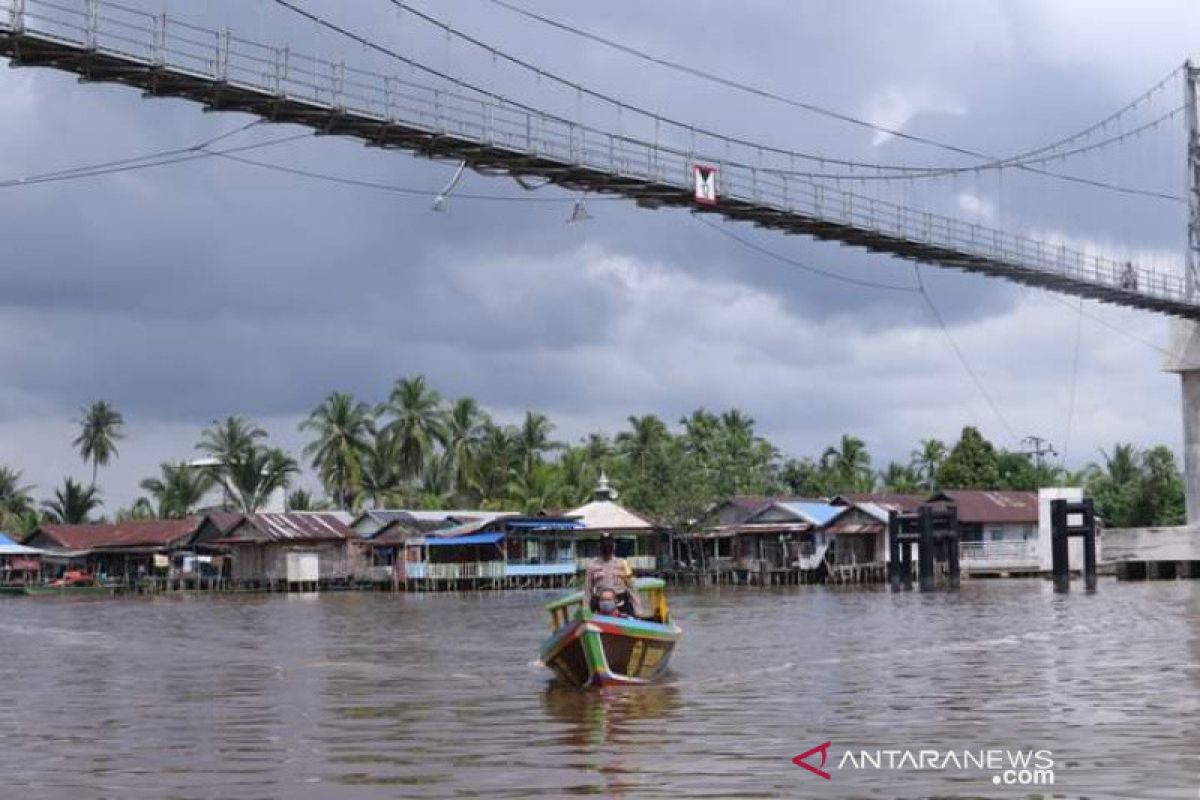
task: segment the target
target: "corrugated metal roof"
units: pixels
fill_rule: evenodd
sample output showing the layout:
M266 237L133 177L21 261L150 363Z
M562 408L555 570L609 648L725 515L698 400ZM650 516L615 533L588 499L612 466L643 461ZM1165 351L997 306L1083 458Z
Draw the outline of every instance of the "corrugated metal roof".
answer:
M18 544L4 533L0 533L0 556L33 556L43 554L42 550Z
M801 517L815 526L822 526L844 511L842 507L835 506L821 502L807 502L797 501L795 502L777 502L772 506L780 507L791 513Z
M261 513L249 515L232 533L233 538L241 540L272 541L308 541L358 539L357 534L348 526L347 514L336 512L284 512L280 513Z
M957 506L959 521L968 524L1036 524L1039 518L1037 492L1020 491L961 490L948 490L937 493L929 501L939 504L952 503Z
M108 524L62 525L42 525L37 528L30 540L55 548L72 550L148 546L166 546L178 543L184 543L199 530L203 517L190 517L178 520L134 520Z
M884 508L907 512L915 510L927 501L929 495L923 494L877 493L849 493L836 496L831 499L830 503L847 505L867 503L876 504Z
M504 538L504 534L500 532L484 532L460 536L446 537L428 537L425 542L429 546L445 546L491 544L496 544Z

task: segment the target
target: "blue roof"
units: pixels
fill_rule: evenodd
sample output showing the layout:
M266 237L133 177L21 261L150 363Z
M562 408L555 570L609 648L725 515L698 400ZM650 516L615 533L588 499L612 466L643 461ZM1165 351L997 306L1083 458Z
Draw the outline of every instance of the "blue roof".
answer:
M0 533L0 555L7 555L11 556L24 555L37 555L43 553L44 551L34 548L27 547L16 543L4 533Z
M796 501L798 502L780 502L776 504L793 513L803 517L816 526L823 526L844 511L844 507L830 505L826 503Z
M431 536L426 539L426 545L431 546L473 545L486 544L496 544L504 538L504 534L500 532L489 532L450 537L443 537Z
M535 530L574 530L584 528L583 523L577 520L525 519L505 520L506 527L518 529Z

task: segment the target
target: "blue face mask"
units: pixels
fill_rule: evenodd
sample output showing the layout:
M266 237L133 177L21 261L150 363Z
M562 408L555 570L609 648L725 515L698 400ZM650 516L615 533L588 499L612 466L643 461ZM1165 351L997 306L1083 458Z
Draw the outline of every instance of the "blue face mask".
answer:
M598 608L601 613L606 615L610 615L616 611L616 603L610 600L601 600L598 604Z

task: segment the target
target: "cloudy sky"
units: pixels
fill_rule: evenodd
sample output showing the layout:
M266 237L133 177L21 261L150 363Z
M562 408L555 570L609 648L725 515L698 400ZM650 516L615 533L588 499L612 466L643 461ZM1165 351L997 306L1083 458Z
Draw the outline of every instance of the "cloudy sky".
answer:
M129 503L160 462L189 456L202 426L234 412L254 418L293 453L303 445L296 423L332 389L379 401L399 376L422 374L446 396L474 395L501 421L535 408L551 415L563 440L621 428L628 414L657 413L671 422L696 408L743 408L788 455L812 455L846 431L866 439L877 463L905 458L919 437L953 438L969 423L1005 447L1032 433L1049 438L1076 468L1116 441L1180 444L1178 380L1159 371L1166 318L1087 303L1080 318L1075 299L926 266L922 277L950 332L943 332L919 294L838 283L746 247L683 211L651 211L590 197L590 223L567 225L574 195L545 188L535 202L481 201L468 195L531 198L509 180L468 173L440 215L429 204L454 167L335 138L311 137L252 153L271 163L428 191L414 197L299 178L217 158L73 181L11 186L10 179L191 145L235 129L249 120L45 70L0 70L0 463L20 468L42 498L65 476L89 474L70 446L81 405L107 398L125 413L128 430L119 461L101 474L108 510ZM520 5L665 57L896 129L996 155L1020 153L1088 127L1156 82L1190 55L1200 10L1193 2L861 2L804 0L569 3L521 0ZM410 3L548 70L669 117L777 147L875 163L963 165L971 160L687 77L531 22L484 0ZM890 198L1178 272L1184 235L1181 204L1126 196L1005 170L887 188ZM448 37L384 0L300 4L407 55L520 100L609 127L637 124ZM290 15L270 0L141 0L138 6L212 26L230 25L252 38L415 79L413 71ZM1182 125L1178 117L1133 139L1046 168L1176 194L1182 189ZM727 223L723 227L780 256L871 282L912 288L915 268L906 262ZM1178 106L1182 91L1176 79L1131 114L1080 143L1112 136ZM260 125L221 142L225 148L300 131ZM960 363L954 341L997 410Z

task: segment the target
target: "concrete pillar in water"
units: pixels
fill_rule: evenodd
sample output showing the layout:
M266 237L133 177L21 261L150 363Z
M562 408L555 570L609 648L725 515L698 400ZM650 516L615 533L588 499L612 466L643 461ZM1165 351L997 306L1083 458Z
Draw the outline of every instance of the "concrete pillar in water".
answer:
M1186 520L1189 525L1200 523L1200 325L1189 320L1173 319L1171 329L1170 344L1164 365L1166 371L1179 373L1181 380L1181 408L1183 420L1183 462L1186 514Z
M1200 328L1195 321L1176 319L1172 321L1170 348L1163 369L1180 374L1182 383L1183 443L1186 520L1189 525L1200 523ZM1197 79L1200 72L1189 59L1183 66L1186 145L1186 179L1188 210L1185 258L1185 285L1189 299L1197 296L1200 282L1200 117L1198 113Z

